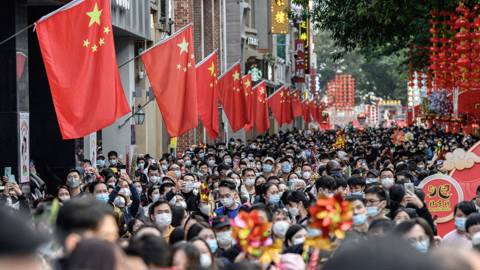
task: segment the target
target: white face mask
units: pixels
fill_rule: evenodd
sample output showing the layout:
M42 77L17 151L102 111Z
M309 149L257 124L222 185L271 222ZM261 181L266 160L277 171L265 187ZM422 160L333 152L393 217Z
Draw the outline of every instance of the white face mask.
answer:
M220 247L226 247L231 245L232 243L232 231L228 230L229 231L218 232L216 235L217 240Z
M121 188L118 193L127 196L125 197L129 197L131 196L131 192L129 188Z
M296 238L292 239L292 244L294 245L298 245L304 243L305 239L303 237L301 238Z
M171 213L163 213L155 215L155 220L156 224L160 227L166 227L170 225L172 220L172 216Z
M246 186L254 186L255 184L255 178L246 178L244 182Z
M66 202L66 201L70 200L70 196L68 195L63 195L65 196L60 196L59 198L62 202Z
M311 173L308 171L304 171L302 175L303 179L308 180L311 178Z
M159 200L160 198L160 194L152 194L152 201L155 202Z
M273 231L275 235L279 236L284 237L290 225L287 221L281 220L283 221L278 221L273 224Z
M210 268L212 264L212 260L210 255L208 254L201 254L200 259L200 263L202 267L206 268Z
M224 198L220 200L223 206L228 207L226 208L232 207L235 202L233 199L234 198L228 197L226 198Z
M388 189L394 185L395 183L394 179L392 178L382 178L381 181L382 186L387 189Z
M210 213L210 206L207 204L203 204L201 205L200 205L199 209L201 213L205 215L209 215Z

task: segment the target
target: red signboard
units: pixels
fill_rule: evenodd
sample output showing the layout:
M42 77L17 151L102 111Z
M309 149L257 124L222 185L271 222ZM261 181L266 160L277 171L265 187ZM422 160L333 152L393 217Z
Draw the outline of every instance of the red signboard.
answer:
M295 64L295 82L298 83L304 83L305 81L305 42L301 40L295 40L295 49L296 53Z
M418 186L425 192L425 202L433 218L436 219L438 235L443 236L445 235L454 228L453 216L454 206L458 203L464 200L464 195L460 184L453 178L447 175L441 174L435 174L424 179Z

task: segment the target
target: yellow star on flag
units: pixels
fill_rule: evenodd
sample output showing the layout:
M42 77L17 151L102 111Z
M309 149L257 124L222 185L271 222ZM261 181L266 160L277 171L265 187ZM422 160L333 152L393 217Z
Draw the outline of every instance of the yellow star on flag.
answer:
M87 39L83 41L83 46L85 47L89 47L90 43L88 39Z
M95 43L92 47L92 52L96 52L97 50L97 46Z
M213 62L211 62L211 66L207 69L210 71L210 75L213 76L215 75L215 66Z
M266 92L265 91L263 87L259 89L260 94L262 95Z
M180 48L180 54L184 53L188 53L188 47L189 43L186 42L185 38L182 39L184 40L180 43L176 45Z
M101 46L105 44L103 43L105 43L103 38L100 38L99 41L99 45Z
M102 31L106 34L109 34L110 30L110 28L108 27L104 27L104 31Z
M90 28L94 23L98 23L96 24L100 25L100 17L102 13L102 10L98 10L98 6L96 2L92 11L86 13L88 17L89 16L90 17L89 26Z
M181 65L179 64L177 64L177 69L181 69Z
M250 80L246 80L245 83L244 83L246 87L250 87L251 83L251 81Z
M238 71L235 71L235 73L233 75L234 80L239 80L240 79L240 75Z

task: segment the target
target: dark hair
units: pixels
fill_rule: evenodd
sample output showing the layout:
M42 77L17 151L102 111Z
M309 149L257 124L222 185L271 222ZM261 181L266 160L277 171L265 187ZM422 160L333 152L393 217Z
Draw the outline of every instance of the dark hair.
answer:
M365 194L375 194L379 197L380 201L388 201L388 195L386 191L382 188L378 186L370 186L365 190Z
M93 182L88 185L88 189L89 193L93 194L94 191L96 186L102 184L103 184L108 188L107 184L105 182L95 181L97 182Z
M332 191L336 189L337 187L335 178L327 175L321 177L315 182L315 186L318 191L320 188L325 189Z
M183 228L181 227L177 227L172 230L172 231L169 238L169 245L173 245L178 242L186 240L185 239L185 232Z
M348 195L345 199L350 202L359 201L365 206L366 206L366 200L363 196L359 195Z
M173 227L177 227L181 225L183 219L185 218L186 214L186 209L180 206L173 206L171 210L172 210L172 222L171 224Z
M200 263L200 253L198 249L191 243L185 242L178 242L180 243L176 243L173 247L170 265L173 265L173 259L176 253L181 250L185 253L187 260L186 268L194 270L199 269L201 268Z
M454 216L457 212L459 208L467 217L471 215L472 213L476 213L477 211L474 203L470 201L462 201L455 205L454 210Z
M170 210L172 210L172 208L169 204L165 199L160 199L156 201L150 205L148 213L150 217L152 214L153 216L155 208L160 205L165 204L169 206Z
M194 223L189 229L186 235L186 240L189 241L195 237L197 237L203 229L211 229L209 225L207 223L203 222L199 221L201 222Z
M278 187L279 186L272 182L268 182L268 181L262 185L260 190L260 194L258 195L262 195L259 197L261 197L260 202L265 203L265 204L268 203L265 199L264 197L269 189L273 186L276 186L278 189Z
M99 224L107 215L111 215L113 218L113 208L109 205L90 198L74 198L64 203L58 213L56 224L56 235L63 246L66 237L72 233L83 233L84 231L97 229Z
M336 180L336 188L339 189L337 188L342 187L347 188L348 184L347 180L345 180L345 179L341 177L339 178L334 179Z
M152 164L148 167L147 174L151 171L160 171L159 167L157 165L153 164Z
M412 219L418 217L418 215L415 209L413 208L409 208L399 207L391 216L393 220L399 213L404 212L408 214L411 220Z
M132 238L128 246L125 251L127 255L135 255L140 256L147 265L147 267L169 267L172 254L170 247L167 244L162 237L153 235L144 235L138 238Z
M366 180L360 176L358 175L353 175L352 177L348 178L347 182L349 186L355 186L359 185L362 186L366 186Z
M471 226L478 225L480 224L480 213L472 213L467 219L465 224L465 228L467 232Z
M310 202L304 192L300 191L294 191L289 194L288 195L286 201L289 202L293 202L297 203L301 202L305 208L306 210L310 206Z
M223 180L219 182L218 188L223 187L225 187L233 191L236 191L236 183L232 182L234 181L227 180Z
M429 238L429 239L431 246L433 246L434 240L434 236L433 231L429 224L422 218L413 218L415 219L408 220L400 223L394 228L393 232L398 235L401 236L405 235L407 233L411 230L412 230L415 225L417 225L421 226Z
M213 265L215 264L215 257L207 242L203 239L199 237L195 237L189 240L189 242L193 244L196 241L204 242L203 243L207 248L209 252L212 262L212 266Z
M66 270L88 269L103 270L108 270L117 268L118 259L116 255L116 248L115 244L102 239L94 238L86 239L79 242L68 258Z
M288 247L289 247L288 241L291 241L293 236L299 231L303 229L304 229L304 227L298 224L292 224L288 229L285 235L285 239L284 242L287 248Z
M142 222L143 225L144 223L145 222L141 219L137 218L134 218L130 220L127 225L128 233L129 231L132 235L134 233L133 230L133 228L136 222L138 221Z
M118 157L118 153L115 151L109 151L107 155L107 157L114 156Z
M368 231L370 233L376 232L380 232L383 234L387 234L392 231L395 226L395 223L391 220L386 218L382 218L380 219L376 219L371 222L369 226Z

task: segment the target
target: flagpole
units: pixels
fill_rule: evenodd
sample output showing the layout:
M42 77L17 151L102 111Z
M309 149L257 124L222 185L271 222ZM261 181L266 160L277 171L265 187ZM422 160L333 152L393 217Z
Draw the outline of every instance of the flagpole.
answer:
M24 32L31 28L36 24L34 23L33 23L29 25L12 35L8 37L0 42L0 46L4 44L10 40L14 38Z

